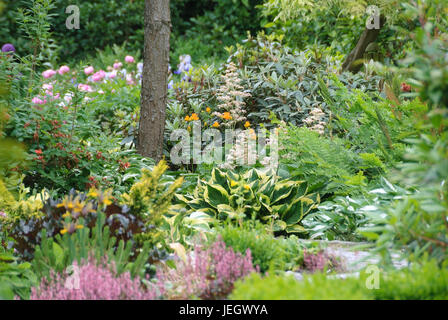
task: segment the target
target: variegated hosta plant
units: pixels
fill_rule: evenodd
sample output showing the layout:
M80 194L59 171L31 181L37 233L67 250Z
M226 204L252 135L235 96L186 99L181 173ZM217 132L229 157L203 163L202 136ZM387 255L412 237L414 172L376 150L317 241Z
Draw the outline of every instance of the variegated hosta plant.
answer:
M256 169L252 169L242 174L238 174L231 172L225 172L215 168L212 172L212 176L209 182L201 181L195 190L193 195L188 196L176 195L177 199L184 203L190 211L202 211L221 220L226 219L236 219L240 221L247 218L253 218L258 219L270 225L272 231L301 232L306 231L300 224L301 220L317 206L320 200L318 194L307 194L307 184L303 181L293 181L281 178L272 172L262 172Z

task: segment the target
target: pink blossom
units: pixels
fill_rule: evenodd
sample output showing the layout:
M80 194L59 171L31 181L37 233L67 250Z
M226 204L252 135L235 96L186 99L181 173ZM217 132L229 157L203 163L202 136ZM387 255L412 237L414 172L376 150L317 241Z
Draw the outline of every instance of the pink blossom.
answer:
M72 94L70 93L68 93L64 95L64 99L67 103L71 102L72 98Z
M90 66L86 68L85 67L84 72L87 76L88 75L92 74L94 71L94 70L93 66Z
M46 103L46 100L43 100L38 97L34 97L32 100L32 103L36 104L40 104L41 105Z
M117 70L119 69L124 65L120 62L117 62L113 64L113 68Z
M80 91L89 92L93 92L93 91L92 87L87 84L79 84L78 86L78 90Z
M47 79L53 77L56 73L57 72L51 69L44 71L42 74L43 77Z
M111 72L109 72L106 74L106 78L110 79L114 79L117 75L117 71L115 70Z
M65 66L61 66L58 71L59 74L62 75L69 72L70 70L70 68L68 66L64 65Z
M0 212L0 217L2 217L6 218L6 216L7 216L5 212L1 211Z
M134 85L135 83L131 74L127 74L126 77L126 81L128 85Z
M188 299L192 297L198 297L204 299L220 299L225 298L232 291L234 282L244 277L253 272L257 272L259 268L254 268L252 262L252 258L249 248L244 256L231 248L227 248L223 241L217 241L209 248L204 249L198 246L195 247L194 251L187 257L186 261L180 259L176 260L176 269L164 268L157 269L157 278L160 283L164 283L168 285L164 290L166 295L164 298L173 299Z
M105 78L106 74L105 71L101 70L97 72L92 76L92 80L95 82L99 82L101 81Z
M30 299L33 300L153 300L159 298L163 292L155 285L151 284L148 291L143 287L139 278L132 279L129 272L117 275L114 263L108 263L105 258L99 265L92 256L86 264L79 266L75 262L73 266L73 273L69 276L66 271L62 274L52 274L51 280L43 279L38 288L32 288Z
M128 63L134 63L135 61L134 57L128 55L128 56L125 57L125 62Z
M51 90L53 89L53 85L51 84L44 84L43 83L42 88L46 90Z

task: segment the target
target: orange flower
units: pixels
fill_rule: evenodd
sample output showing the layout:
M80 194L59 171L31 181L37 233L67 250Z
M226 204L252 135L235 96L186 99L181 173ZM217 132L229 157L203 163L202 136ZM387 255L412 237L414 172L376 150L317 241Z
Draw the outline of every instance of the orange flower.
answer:
M232 115L231 117L230 112L224 112L224 114L222 116L223 119L227 120L231 120L232 119Z
M211 108L209 107L207 107L206 110L207 113L210 113L211 112Z
M248 121L246 121L244 125L245 129L246 128L250 127L250 122Z
M195 121L199 120L199 118L197 114L195 113L193 113L190 118L190 121Z
M215 121L212 126L212 127L217 128L220 126L218 122Z
M189 115L185 116L184 120L186 121L190 121L191 120L189 116L187 116Z

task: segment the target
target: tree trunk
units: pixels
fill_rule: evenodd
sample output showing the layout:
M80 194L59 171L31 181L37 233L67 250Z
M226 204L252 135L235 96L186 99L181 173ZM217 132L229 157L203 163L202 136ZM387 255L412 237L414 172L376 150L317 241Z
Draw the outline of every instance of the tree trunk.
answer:
M167 94L167 82L169 58L169 45L171 24L170 19L170 7L169 0L145 0L144 27L144 51L141 96L141 106L137 147L140 154L158 161L162 158L165 122L165 118Z
M374 29L376 28L371 29L365 28L362 34L355 47L346 58L342 66L342 71L348 71L356 73L361 69L362 65L362 60L364 56L365 51L369 44L375 42L379 34L380 30L384 25L386 20L384 16L380 16L380 29Z

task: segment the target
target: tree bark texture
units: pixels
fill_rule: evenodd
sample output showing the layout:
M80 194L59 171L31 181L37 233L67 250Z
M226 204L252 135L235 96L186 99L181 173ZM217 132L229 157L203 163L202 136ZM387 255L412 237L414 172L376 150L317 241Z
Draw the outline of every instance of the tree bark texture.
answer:
M143 66L141 96L141 105L139 127L137 144L138 152L145 157L150 157L157 161L162 159L165 122L165 117L167 97L167 83L170 43L169 45L171 24L170 19L170 0L145 0L144 27L144 41Z

